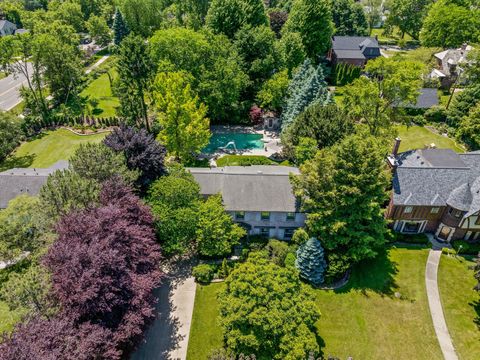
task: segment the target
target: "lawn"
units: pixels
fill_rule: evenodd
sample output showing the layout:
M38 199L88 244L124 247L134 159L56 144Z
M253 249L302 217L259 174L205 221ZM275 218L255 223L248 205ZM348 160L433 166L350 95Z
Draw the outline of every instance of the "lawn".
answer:
M452 139L432 132L425 127L413 126L408 127L404 125L396 127L398 132L398 136L402 139L400 151L404 151L423 148L427 145L434 143L439 148L448 148L458 152L466 152L463 148Z
M406 359L441 359L441 353L434 332L428 308L425 290L424 272L429 249L415 248L394 248L377 258L358 267L353 273L349 283L344 288L334 291L316 290L317 300L322 316L317 325L321 345L324 356L334 355L342 359L352 356L356 359ZM218 315L216 295L222 288L222 284L214 284L207 286L198 286L197 291L188 351L188 360L206 360L209 353L214 349L221 347L222 341L221 330L216 322Z
M441 298L448 328L453 340L453 343L461 360L473 359L480 359L480 295L472 289L476 283L473 271L468 267L474 264L463 257L455 258L442 255L439 271L438 279Z
M57 129L59 130L45 132L35 140L24 143L14 152L14 154L0 165L0 171L15 167L28 167L43 168L48 167L60 160L68 160L73 154L80 144L90 142L100 143L106 135L106 133L82 136L77 135L66 129Z
M91 99L95 99L99 102L97 107L93 113L95 116L102 117L112 117L116 115L116 109L120 104L118 98L112 95L112 91L108 75L105 72L96 79L90 83L86 89L81 93L81 96L87 96ZM117 74L111 69L112 77L114 80Z
M219 311L216 298L218 293L223 289L223 283L217 283L205 286L201 285L197 285L195 300L195 309L193 314L188 347L187 360L206 360L212 351L222 347L222 332L220 327L217 322Z

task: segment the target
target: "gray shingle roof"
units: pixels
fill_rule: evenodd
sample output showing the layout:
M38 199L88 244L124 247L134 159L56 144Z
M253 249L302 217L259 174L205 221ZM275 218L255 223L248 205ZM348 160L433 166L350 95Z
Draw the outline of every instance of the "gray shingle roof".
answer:
M358 59L362 60L368 58L372 58L380 56L380 52L379 45L377 39L372 37L350 36L332 36L332 48L337 58L342 59Z
M45 169L23 168L17 168L5 171L0 173L0 209L7 207L9 201L20 195L25 194L36 196L46 181L49 175L57 170L65 169L68 168L68 161L59 161L51 167Z
M189 170L199 184L203 195L210 195L221 193L226 210L231 211L259 211L282 212L298 212L298 205L292 190L289 178L290 173L298 174L299 170L293 167L275 166L249 166L247 167L235 166L218 168L190 168Z
M461 154L456 154L452 150L440 149L424 149L399 154L396 159L398 166L395 171L393 185L393 202L397 205L424 206L444 206L448 204L462 211L466 211L468 216L480 210L480 153L476 152Z

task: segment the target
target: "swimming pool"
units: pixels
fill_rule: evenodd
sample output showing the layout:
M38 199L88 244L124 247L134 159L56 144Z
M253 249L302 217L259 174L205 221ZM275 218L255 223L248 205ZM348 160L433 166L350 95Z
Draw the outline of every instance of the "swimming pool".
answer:
M262 134L240 133L213 133L210 139L210 144L202 151L205 153L213 153L224 147L229 150L235 150L264 149L264 144L262 140L263 136ZM232 146L234 142L235 146Z

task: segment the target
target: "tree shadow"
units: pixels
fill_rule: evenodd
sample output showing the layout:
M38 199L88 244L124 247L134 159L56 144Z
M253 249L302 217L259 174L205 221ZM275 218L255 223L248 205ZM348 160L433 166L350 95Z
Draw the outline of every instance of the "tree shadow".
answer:
M393 262L389 259L387 250L384 249L380 251L376 258L363 261L353 267L352 269L350 278L346 285L340 288L335 290L335 293L347 293L353 290L358 290L368 297L367 289L383 296L393 296L398 286L395 281L395 276L398 272L397 263Z
M475 300L477 301L471 302L469 303L470 307L471 305L475 311L477 315L475 319L474 318L474 323L476 324L478 329L480 330L480 302L479 300Z
M20 156L14 156L14 155L7 158L2 162L0 164L0 172L15 168L26 168L30 166L33 162L35 158L36 154L28 154L30 155Z

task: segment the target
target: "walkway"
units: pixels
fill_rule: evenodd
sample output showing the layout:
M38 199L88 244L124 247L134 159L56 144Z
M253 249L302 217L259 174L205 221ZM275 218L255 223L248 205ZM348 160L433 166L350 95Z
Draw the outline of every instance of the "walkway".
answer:
M85 74L87 74L91 73L94 69L98 67L107 60L110 56L111 55L106 55L101 58L89 68L85 71Z
M169 273L163 284L154 294L158 299L156 307L156 318L147 331L141 344L131 357L131 360L186 360L189 336L195 298L196 284L191 274L191 264L187 263L177 263L172 265L179 270Z
M437 282L437 272L442 252L441 249L432 249L430 251L426 266L425 276L427 296L431 315L436 335L438 340L445 360L458 360L447 326L444 316Z

